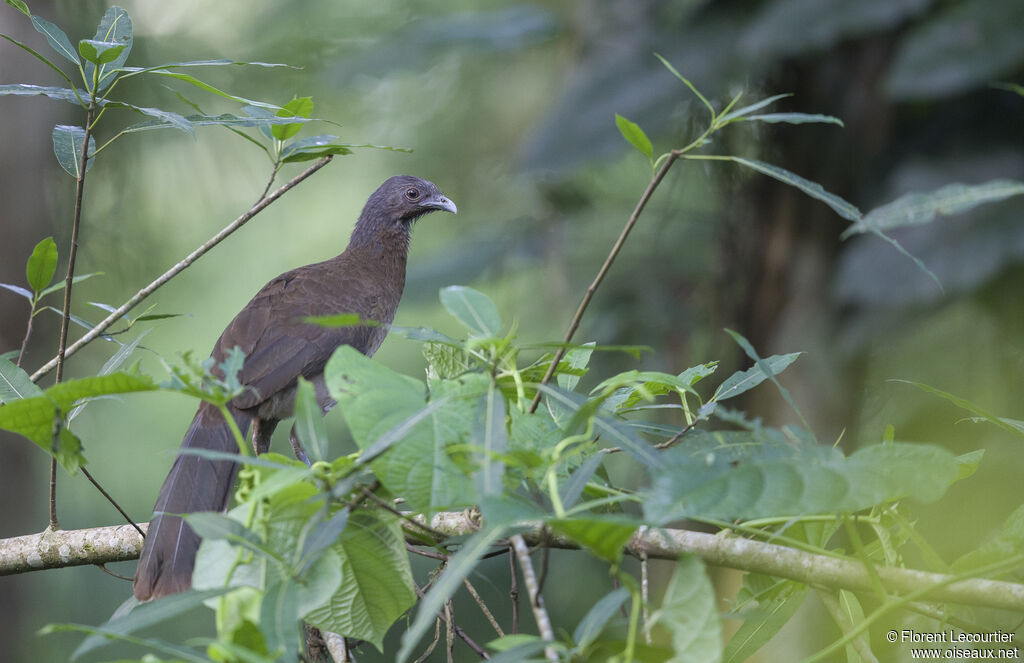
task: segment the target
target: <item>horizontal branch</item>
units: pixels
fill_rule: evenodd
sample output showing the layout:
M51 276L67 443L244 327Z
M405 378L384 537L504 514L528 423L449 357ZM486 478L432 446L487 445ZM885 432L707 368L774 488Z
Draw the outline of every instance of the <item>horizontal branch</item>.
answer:
M867 592L874 591L869 576L862 563L807 552L728 534L711 534L679 529L655 529L640 528L626 548L632 555L674 560L683 554L694 554L713 565L789 579L808 584ZM138 558L142 542L137 531L128 525L78 530L61 530L0 540L0 576L54 568L124 561ZM1024 584L978 578L958 579L952 576L909 569L879 566L876 570L887 590L896 594L906 594L933 587L926 598L931 601L955 603L1024 612ZM470 514L462 512L441 512L431 518L430 527L447 536L464 536L480 528ZM570 549L578 547L567 538L549 531L545 536L539 525L521 533L528 544ZM406 521L410 543L422 543L422 529Z

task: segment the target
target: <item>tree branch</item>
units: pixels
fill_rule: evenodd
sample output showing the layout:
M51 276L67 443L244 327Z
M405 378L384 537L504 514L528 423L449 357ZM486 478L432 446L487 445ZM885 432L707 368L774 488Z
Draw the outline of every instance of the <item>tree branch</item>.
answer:
M625 549L633 556L675 560L682 554L694 554L712 565L759 573L837 589L872 592L871 581L861 562L820 555L724 533L712 534L679 529L652 529L640 528ZM45 531L38 534L0 540L0 576L54 568L97 564L137 559L143 540L130 525L120 525L80 530ZM930 587L927 600L1003 609L1024 613L1024 584L979 578L967 578L903 568L879 566L876 570L889 593L904 595ZM464 512L441 512L430 520L431 527L450 537L466 535L478 530L480 525ZM569 549L577 547L566 537L550 531L545 535L541 526L537 524L521 534L527 544ZM416 528L409 541L422 542L422 533ZM145 531L149 524L140 524ZM414 528L406 522L403 527Z
M67 348L64 357L69 356L96 338L133 308L165 283L178 274L276 200L331 161L332 156L325 156L269 195L263 196L246 212L233 221L165 273L139 291L89 331L84 336ZM58 359L54 358L30 376L33 381L37 381L56 367Z

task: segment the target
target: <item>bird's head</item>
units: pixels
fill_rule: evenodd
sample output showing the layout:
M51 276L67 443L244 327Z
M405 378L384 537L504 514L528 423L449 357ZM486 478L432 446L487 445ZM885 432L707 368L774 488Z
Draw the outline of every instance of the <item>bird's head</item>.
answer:
M444 196L435 184L424 179L407 175L398 175L388 179L369 197L360 219L371 215L378 222L383 221L386 226L401 225L407 228L413 221L426 214L437 210L457 213L457 207L451 200Z

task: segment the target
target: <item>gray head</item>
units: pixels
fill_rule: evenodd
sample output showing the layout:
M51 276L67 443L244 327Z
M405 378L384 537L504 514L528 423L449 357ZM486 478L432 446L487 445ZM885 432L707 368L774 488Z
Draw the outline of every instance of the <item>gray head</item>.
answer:
M407 175L398 175L388 179L370 196L364 208L357 225L357 232L360 226L368 226L379 232L385 232L403 228L407 233L410 224L423 215L438 210L457 213L457 207L452 201L442 194L436 185L425 179Z

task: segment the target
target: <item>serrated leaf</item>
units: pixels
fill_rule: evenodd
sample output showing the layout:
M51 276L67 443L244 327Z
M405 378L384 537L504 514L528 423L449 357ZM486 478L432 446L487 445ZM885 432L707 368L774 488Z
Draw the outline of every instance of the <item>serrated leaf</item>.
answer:
M769 377L760 366L756 364L749 369L736 372L728 378L719 386L714 395L710 400L715 401L720 401L737 396L760 384ZM775 355L762 359L771 371L772 376L779 374L795 361L803 353L797 352L784 355Z
M133 35L132 24L129 14L123 9L113 5L105 12L98 25L93 41L118 45L123 47L111 60L100 56L97 75L98 81L98 90L103 90L112 83L115 78L112 74L123 66L129 56L133 43ZM85 65L85 76L91 82L95 65L88 61Z
M620 132L627 141L636 149L650 160L652 158L653 150L652 143L640 126L624 117L618 114L615 117L616 124Z
M305 620L319 628L355 639L367 640L382 650L384 635L394 622L415 603L416 597L403 533L397 518L380 512L356 511L349 516L349 523L336 545L332 548L341 558L343 573L342 585L325 606L305 614Z
M661 607L652 617L652 622L669 632L675 655L670 659L671 663L719 663L722 659L722 627L716 603L715 593L701 560L695 556L687 555L680 559L665 592Z
M818 184L780 167L757 160L733 156L726 156L722 159L730 160L762 173L794 187L802 191L809 196L825 203L843 218L852 221L858 221L862 216L861 212L853 205L836 195L828 192ZM700 158L699 156L689 158Z
M959 214L980 205L1000 201L1013 196L1024 194L1024 183L1007 180L996 180L977 185L950 184L933 191L925 193L916 192L902 196L894 201L874 209L844 231L842 239L854 234L872 231L884 231L899 227L920 225L932 222L940 216Z
M12 401L38 396L42 393L42 389L36 385L25 371L6 358L0 358L0 403L8 403Z
M549 520L549 525L554 531L564 534L578 544L586 548L602 559L617 565L621 560L625 546L631 539L639 523L620 517L587 515L570 518Z
M58 260L58 252L56 244L51 236L39 241L34 248L26 264L26 276L29 285L37 294L49 285L55 272Z
M80 163L83 143L85 136L85 130L81 127L62 125L57 125L52 133L54 152L59 163L66 172L76 179L80 177ZM86 172L92 166L93 160L91 155L96 149L95 139L90 135L89 142L89 157L86 162Z
M30 15L33 25L37 31L44 35L51 46L56 52L74 64L79 66L80 60L66 34L58 27L54 24L36 15Z
M724 520L855 512L897 499L908 498L928 503L938 499L957 478L958 466L955 457L946 450L932 445L899 443L863 447L846 458L836 450L809 444L795 446L780 444L770 449L759 444L729 448L706 447L693 443L690 448L677 448L661 454L662 463L655 469L651 490L644 502L644 516L658 523L690 517Z
M328 441L326 427L322 411L317 401L313 384L299 376L295 400L295 432L299 440L310 455L313 462L327 459L328 451Z
M472 288L465 286L450 286L440 289L440 300L446 310L469 330L472 336L481 337L496 337L500 332L502 324L500 315L492 301L484 294Z
M35 443L48 453L54 453L52 441L54 423L58 413L67 413L78 400L109 394L156 390L156 385L146 377L121 373L114 373L107 376L99 376L61 382L47 389L40 395L9 402L0 409L0 428L22 435ZM72 443L67 447L57 448L55 455L68 472L73 474L84 461L80 448Z

